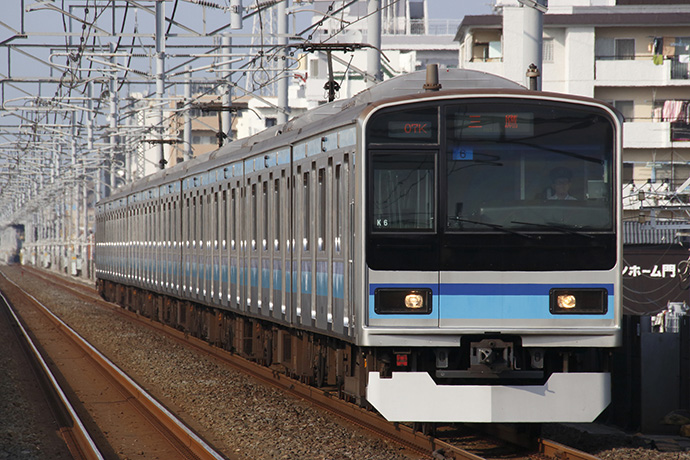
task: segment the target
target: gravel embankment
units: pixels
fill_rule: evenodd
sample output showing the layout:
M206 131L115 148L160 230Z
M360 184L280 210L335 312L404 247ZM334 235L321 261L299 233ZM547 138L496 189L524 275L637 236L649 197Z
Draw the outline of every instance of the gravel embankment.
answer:
M398 445L390 445L342 422L337 421L303 402L257 382L250 378L196 353L158 334L127 322L113 313L51 288L44 282L23 283L23 288L37 298L144 387L198 431L207 434L211 443L227 455L240 459L304 459L333 460L359 459L406 460L410 458ZM12 279L17 279L19 268L2 266L2 271Z
M405 460L411 458L399 446L386 444L347 424L335 420L303 402L257 382L204 356L198 354L158 334L127 322L113 313L52 289L43 282L33 282L23 287L48 306L66 322L198 431L205 433L211 443L231 458L256 460L293 459L337 460L356 459ZM571 430L556 430L545 434L553 439L579 448L606 460L669 460L690 459L690 452L663 452L640 446L640 440L631 437L591 436ZM2 266L1 270L13 278L18 278L19 268Z

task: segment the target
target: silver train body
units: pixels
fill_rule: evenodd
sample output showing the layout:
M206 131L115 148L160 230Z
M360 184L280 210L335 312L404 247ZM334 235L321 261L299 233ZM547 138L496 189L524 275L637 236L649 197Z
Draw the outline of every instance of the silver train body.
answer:
M424 91L422 71L391 79L349 99L321 106L284 124L151 176L122 189L97 205L96 278L259 319L292 330L302 330L376 354L378 367L367 369L366 399L389 420L427 422L590 422L610 404L610 351L621 343L621 229L620 186L621 118L607 105L591 99L530 91L504 79L479 72L456 70L441 73L442 91ZM554 182L567 183L567 199L557 200Z

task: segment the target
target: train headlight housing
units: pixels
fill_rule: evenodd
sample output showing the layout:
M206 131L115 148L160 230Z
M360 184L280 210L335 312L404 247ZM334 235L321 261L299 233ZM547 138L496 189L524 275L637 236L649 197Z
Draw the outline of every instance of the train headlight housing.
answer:
M378 314L429 314L432 310L432 290L427 288L413 289L385 288L379 288L375 290L375 312Z
M608 307L607 305L608 293L606 289L589 288L575 289L566 289L556 288L550 290L550 314L606 314Z

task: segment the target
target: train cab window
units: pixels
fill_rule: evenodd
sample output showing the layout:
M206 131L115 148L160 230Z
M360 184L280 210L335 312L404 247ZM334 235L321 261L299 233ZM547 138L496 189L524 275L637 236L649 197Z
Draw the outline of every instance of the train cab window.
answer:
M427 152L400 151L396 152L376 152L371 155L370 207L370 219L371 231L376 232L403 231L433 231L435 218L436 154Z
M612 231L615 213L612 164L614 145L613 128L608 117L590 110L579 111L562 104L542 105L489 102L449 106L446 113L446 229L455 232L501 232L506 231L561 232L565 229L583 231Z

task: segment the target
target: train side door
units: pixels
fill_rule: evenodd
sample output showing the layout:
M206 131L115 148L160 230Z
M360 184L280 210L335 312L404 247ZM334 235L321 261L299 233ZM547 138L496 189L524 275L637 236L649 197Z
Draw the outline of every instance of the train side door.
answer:
M331 223L332 227L329 240L331 244L332 255L331 260L331 293L332 301L329 312L331 316L333 331L337 334L350 335L351 320L350 297L350 291L346 288L350 282L351 248L350 239L351 231L350 226L351 222L350 189L350 166L349 162L351 157L348 153L335 153L332 159L332 179L331 184L332 196L329 208L332 215Z
M249 176L246 181L245 195L246 211L243 215L245 216L245 228L247 229L245 255L245 264L248 276L246 277L247 285L245 303L247 310L255 314L259 314L259 297L260 261L260 248L261 244L259 240L259 213L261 186L260 177L256 176Z
M269 215L272 215L272 230L270 243L272 251L272 269L271 316L276 319L291 322L290 300L291 284L290 280L291 254L290 249L292 209L290 201L290 171L286 167L275 172L269 185L271 192Z
M241 310L244 309L243 303L244 293L244 254L243 249L244 245L242 229L243 216L242 209L244 190L242 179L233 178L229 192L230 196L229 201L229 259L229 303L231 307Z
M312 258L315 232L313 221L314 212L313 207L314 197L313 197L315 165L310 161L304 161L297 165L293 179L293 199L294 219L292 244L293 248L292 269L291 273L292 281L292 323L308 326L312 326L312 288L313 262Z
M218 298L220 304L227 307L230 299L229 282L230 239L229 204L229 192L230 184L224 181L222 188L219 192L218 213L219 263L219 271ZM228 168L225 168L225 176L227 179L227 174Z

